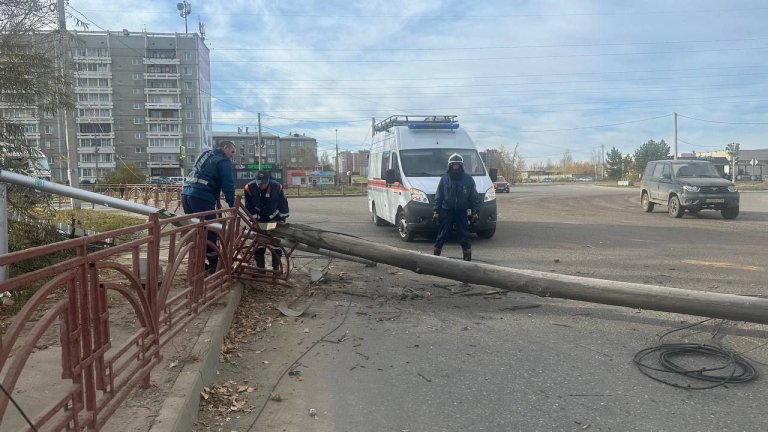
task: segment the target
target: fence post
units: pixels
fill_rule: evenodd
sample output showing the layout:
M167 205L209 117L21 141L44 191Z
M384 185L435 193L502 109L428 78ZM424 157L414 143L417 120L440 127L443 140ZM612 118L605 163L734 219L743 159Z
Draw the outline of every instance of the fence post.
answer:
M0 183L0 255L8 254L8 229L7 206L7 189L5 183ZM0 282L7 280L8 276L8 266L0 266Z

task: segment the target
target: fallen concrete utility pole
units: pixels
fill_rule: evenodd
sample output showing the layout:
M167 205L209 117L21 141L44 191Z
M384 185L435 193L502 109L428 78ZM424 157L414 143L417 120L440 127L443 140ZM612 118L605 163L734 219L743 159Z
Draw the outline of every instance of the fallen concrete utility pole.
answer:
M282 224L272 231L273 235L309 245L367 259L424 274L433 275L464 282L531 294L542 297L550 297L621 306L764 324L768 324L768 299L681 289L548 273L539 271L509 268L434 256L378 244L350 236L318 230L314 227L292 224Z
M41 191L65 196L79 200L89 202L107 207L111 207L146 216L157 213L162 218L171 217L175 215L166 210L124 200L120 198L115 198L69 186L59 184L36 178L23 175L5 170L0 170L0 181L33 188Z
M297 249L319 255L327 256L333 258L337 258L359 263L363 264L370 267L375 267L376 263L372 261L358 257L344 254L314 247L284 239L280 243L287 249Z

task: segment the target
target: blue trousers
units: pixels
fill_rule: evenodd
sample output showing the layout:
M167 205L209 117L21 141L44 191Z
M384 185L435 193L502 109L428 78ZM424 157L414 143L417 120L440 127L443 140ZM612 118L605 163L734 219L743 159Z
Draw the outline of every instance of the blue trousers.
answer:
M211 202L189 195L181 195L182 206L186 215L187 214L196 213L206 211L215 210L215 202ZM206 257L211 267L215 268L218 262L218 256L214 248L210 245L206 247ZM216 245L217 237L217 233L208 229L207 236L207 240ZM216 218L216 214L212 214L205 216L205 220L212 220Z
M435 244L435 248L442 248L450 233L455 225L459 235L459 242L463 251L471 250L471 244L469 227L469 223L466 210L448 210L440 208L439 211L439 230Z

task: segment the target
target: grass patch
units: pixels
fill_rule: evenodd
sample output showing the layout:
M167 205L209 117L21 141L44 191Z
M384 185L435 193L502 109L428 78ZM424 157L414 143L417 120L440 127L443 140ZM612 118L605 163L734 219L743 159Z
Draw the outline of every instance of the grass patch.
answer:
M73 218L79 221L82 228L100 233L113 230L142 224L147 222L147 217L131 216L105 211L81 209L79 210L61 210L54 212L53 218L53 222L66 224L70 224Z

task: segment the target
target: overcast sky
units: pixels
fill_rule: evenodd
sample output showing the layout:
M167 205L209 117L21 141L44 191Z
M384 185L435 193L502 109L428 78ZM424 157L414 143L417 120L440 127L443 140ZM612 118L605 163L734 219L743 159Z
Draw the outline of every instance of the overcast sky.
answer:
M480 148L516 147L528 163L559 161L568 150L576 161L592 160L601 148L632 152L649 139L662 140L673 146L674 128L673 113L678 113L678 151L714 151L731 142L740 142L742 149L768 148L768 24L768 3L760 0L528 1L505 0L429 1L271 0L192 0L188 31L197 33L199 20L204 23L211 60L214 131L231 131L240 126L255 129L257 113L261 113L263 130L280 135L300 133L317 138L320 151L334 151L337 131L339 150L365 149L369 147L371 118L382 119L395 114L455 115ZM121 30L157 32L185 32L184 22L177 9L178 0L69 0L71 14L91 23L89 30Z

